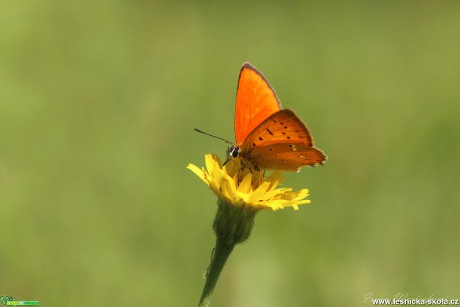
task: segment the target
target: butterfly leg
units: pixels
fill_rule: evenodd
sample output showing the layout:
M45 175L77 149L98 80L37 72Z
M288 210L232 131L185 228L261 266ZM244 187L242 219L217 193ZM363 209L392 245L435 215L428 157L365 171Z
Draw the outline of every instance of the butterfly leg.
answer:
M250 174L254 174L253 170L253 166L250 161L249 161L243 157L241 157L240 160L240 167L238 173L238 181L241 182L247 173L245 170L249 170Z
M238 173L238 178L239 182L241 182L247 172L248 171L244 172L246 168L252 175L253 180L255 175L257 177L258 185L262 184L264 180L265 174L265 169L261 168L260 168L256 165L252 163L248 160L242 159L241 162L241 166ZM242 174L243 176L240 175Z
M260 169L259 181L259 185L260 185L262 184L265 177L265 169Z
M241 167L240 167L238 171L238 185L242 180L241 176L242 170L245 168Z

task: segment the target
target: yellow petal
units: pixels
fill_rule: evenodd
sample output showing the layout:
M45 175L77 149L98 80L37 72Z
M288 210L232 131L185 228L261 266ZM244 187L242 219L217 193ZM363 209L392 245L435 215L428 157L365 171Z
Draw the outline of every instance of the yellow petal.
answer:
M192 164L190 164L186 167L193 172L199 177L206 183L209 184L207 180L205 178L204 174L204 170L203 170Z

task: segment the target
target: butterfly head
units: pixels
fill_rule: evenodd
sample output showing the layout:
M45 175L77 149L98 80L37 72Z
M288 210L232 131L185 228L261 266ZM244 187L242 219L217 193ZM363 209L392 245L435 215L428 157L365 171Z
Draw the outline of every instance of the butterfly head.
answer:
M228 163L231 159L237 158L240 154L240 148L238 146L234 145L227 149L227 158L223 164L224 165Z

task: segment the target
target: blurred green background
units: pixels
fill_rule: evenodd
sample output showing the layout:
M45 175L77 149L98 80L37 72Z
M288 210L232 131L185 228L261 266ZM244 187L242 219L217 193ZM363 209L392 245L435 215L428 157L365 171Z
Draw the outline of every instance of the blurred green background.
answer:
M292 108L309 125L319 147L329 155L327 166L303 169L299 174L288 174L284 185L310 189L312 204L302 206L299 211L260 212L250 240L235 250L221 276L212 306L362 306L366 295L391 298L403 293L412 298L444 297L459 298L460 270L459 220L460 216L460 6L459 2L404 1L329 3L224 2L115 1L101 0L84 2L43 0L3 1L0 6L0 206L1 210L0 293L19 299L39 300L42 306L196 306L204 283L203 274L209 262L215 237L210 227L216 210L216 198L186 166L189 162L202 166L206 152L224 155L225 144L191 131L196 127L233 140L233 115L237 78L242 62L249 61L263 73L277 92L284 107Z

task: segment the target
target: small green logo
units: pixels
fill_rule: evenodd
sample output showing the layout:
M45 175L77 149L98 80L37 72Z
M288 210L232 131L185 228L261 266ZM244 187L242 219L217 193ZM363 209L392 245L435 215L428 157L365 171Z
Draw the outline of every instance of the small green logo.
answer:
M16 300L12 297L10 296L4 295L0 297L0 300L4 305L9 306L37 306L39 305L39 301L30 301Z
M9 301L13 301L14 299L12 297L5 295L4 295L0 297L0 301L5 305L7 305L8 300Z

